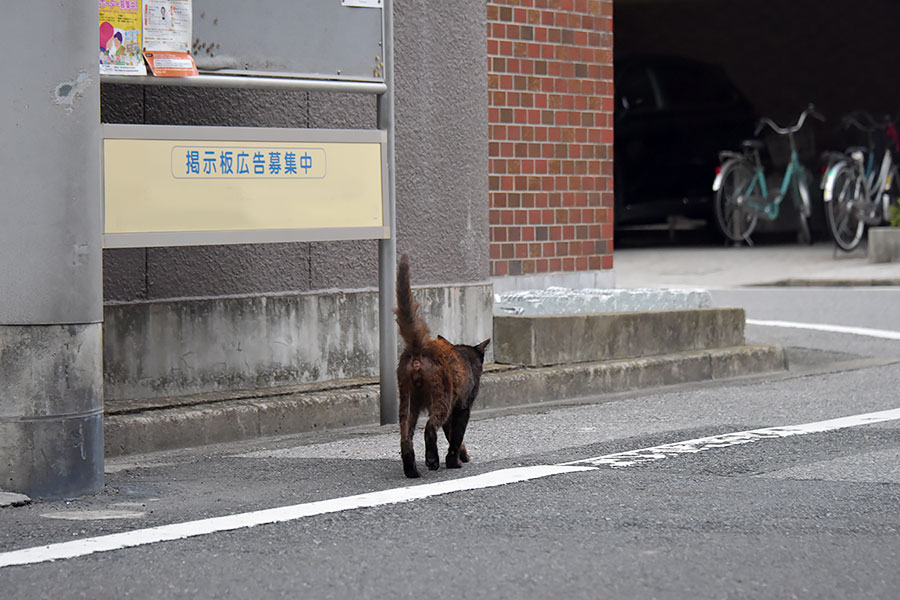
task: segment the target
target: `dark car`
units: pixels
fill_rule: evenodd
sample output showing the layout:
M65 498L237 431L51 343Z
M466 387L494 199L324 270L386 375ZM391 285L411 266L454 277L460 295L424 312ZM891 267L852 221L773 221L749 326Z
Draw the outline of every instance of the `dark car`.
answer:
M721 67L689 59L667 56L636 56L615 61L615 225L622 225L666 221L668 217L681 216L706 219L713 223L712 186L720 150L737 149L741 141L752 136L756 119L753 107L731 82Z

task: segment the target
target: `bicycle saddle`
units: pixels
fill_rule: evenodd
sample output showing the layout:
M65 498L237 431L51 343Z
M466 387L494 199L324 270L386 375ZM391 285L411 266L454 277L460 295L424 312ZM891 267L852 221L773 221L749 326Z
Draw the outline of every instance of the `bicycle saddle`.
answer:
M748 150L761 151L765 146L763 142L755 139L750 139L742 141L741 146L744 149Z

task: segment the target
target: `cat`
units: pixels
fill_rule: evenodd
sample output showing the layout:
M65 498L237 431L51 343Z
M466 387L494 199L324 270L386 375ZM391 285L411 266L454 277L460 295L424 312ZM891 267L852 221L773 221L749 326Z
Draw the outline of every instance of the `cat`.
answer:
M440 464L437 447L437 429L442 427L449 444L446 459L446 468L460 468L469 458L463 439L470 416L471 407L478 393L488 339L475 346L454 345L441 336L431 339L429 328L419 314L419 306L413 297L410 285L409 257L405 252L399 259L396 287L397 302L396 319L405 347L398 361L399 420L401 436L401 455L404 473L409 478L420 477L416 464L412 440L419 414L426 409L429 415L424 434L426 466L431 470L437 470Z

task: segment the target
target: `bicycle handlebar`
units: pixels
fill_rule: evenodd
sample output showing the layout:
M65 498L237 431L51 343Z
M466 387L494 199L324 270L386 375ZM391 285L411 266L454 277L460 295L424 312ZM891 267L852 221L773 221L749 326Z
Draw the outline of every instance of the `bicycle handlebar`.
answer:
M842 117L841 124L846 129L852 126L861 131L869 133L874 132L889 124L897 124L900 119L900 111L894 116L887 114L884 115L881 122L877 121L871 114L864 110L856 110ZM860 119L861 117L865 122L864 124Z
M857 110L844 116L841 121L844 128L846 129L852 126L861 131L869 133L873 132L881 127L869 113L863 110ZM859 118L863 118L867 123L862 123Z
M761 118L756 128L756 135L758 135L767 124L771 129L780 135L786 135L794 133L801 129L807 117L811 116L821 121L825 120L824 116L817 112L814 105L811 102L806 109L801 113L795 126L784 128L779 126L768 117Z

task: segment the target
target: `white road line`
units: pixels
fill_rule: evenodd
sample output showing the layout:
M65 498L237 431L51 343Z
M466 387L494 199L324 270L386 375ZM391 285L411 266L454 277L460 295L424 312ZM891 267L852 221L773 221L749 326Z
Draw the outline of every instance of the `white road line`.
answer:
M318 515L400 503L457 492L488 488L561 474L595 469L591 467L539 465L535 466L505 469L479 475L426 484L276 508L143 529L0 553L0 568L11 566L32 564L71 558L127 548L280 522L290 521Z
M600 466L625 467L671 457L758 441L827 431L900 419L900 408L858 415L799 425L759 429L702 438L553 465L543 465L505 469L479 475L295 505L143 529L0 553L0 568L18 565L26 565L78 557L98 553L274 523L290 521L318 515L407 502L457 492L489 488L562 474L594 470Z
M757 429L700 438L569 462L560 464L563 466L580 465L626 467L688 454L694 454L708 450L750 443L767 439L777 439L800 435L832 431L852 427L900 419L900 408L883 411L857 415L798 425Z
M804 329L836 333L841 333L895 340L900 340L900 332L896 331L847 326L824 324L791 322L787 321L771 320L746 319L747 325Z

